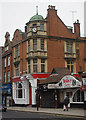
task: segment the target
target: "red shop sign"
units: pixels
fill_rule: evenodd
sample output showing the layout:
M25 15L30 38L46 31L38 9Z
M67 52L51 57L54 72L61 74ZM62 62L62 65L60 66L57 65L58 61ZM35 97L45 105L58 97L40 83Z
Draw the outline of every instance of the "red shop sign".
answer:
M82 85L80 88L80 91L86 91L86 85Z

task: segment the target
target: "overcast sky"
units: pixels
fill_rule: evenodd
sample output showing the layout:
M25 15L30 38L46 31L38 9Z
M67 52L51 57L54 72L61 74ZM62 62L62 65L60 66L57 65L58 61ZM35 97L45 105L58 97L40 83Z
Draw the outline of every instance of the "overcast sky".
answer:
M56 6L58 16L59 16L64 23L64 24L68 26L72 26L73 28L73 22L74 22L78 19L79 19L81 30L81 36L84 36L84 2L85 0L54 0L1 0L0 5L0 46L3 46L5 41L5 37L4 37L6 32L9 32L10 34L10 38L12 41L13 35L16 29L21 29L24 33L24 28L26 23L29 22L29 21L32 16L36 14L36 6L38 6L38 14L42 15L45 18L47 14L47 11L48 5L52 5Z

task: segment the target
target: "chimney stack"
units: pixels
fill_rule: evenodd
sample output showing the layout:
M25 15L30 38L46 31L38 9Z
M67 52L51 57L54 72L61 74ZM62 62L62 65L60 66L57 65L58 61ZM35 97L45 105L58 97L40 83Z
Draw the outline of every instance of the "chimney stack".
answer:
M8 40L9 41L10 40L10 36L9 32L6 32L5 36L6 42Z
M57 9L56 11L55 6L49 5L47 11L48 9L48 14L47 15L51 14L52 11L53 13L53 14L57 15Z
M80 38L80 24L78 19L77 18L77 22L74 23L74 32L78 38L79 36Z

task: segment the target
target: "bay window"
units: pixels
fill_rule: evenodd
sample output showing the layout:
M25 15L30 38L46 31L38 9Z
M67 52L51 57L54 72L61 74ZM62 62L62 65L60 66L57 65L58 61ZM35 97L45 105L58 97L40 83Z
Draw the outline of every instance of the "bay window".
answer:
M37 59L33 59L33 72L37 72Z

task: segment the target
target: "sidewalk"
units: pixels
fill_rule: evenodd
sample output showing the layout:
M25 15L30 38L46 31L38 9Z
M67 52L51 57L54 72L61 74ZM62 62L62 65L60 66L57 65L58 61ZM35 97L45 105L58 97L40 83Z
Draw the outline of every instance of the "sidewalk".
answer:
M39 108L38 112L37 109L36 107L26 106L28 107L9 107L6 109L11 110L23 111L30 112L37 112L52 114L62 115L73 116L82 117L86 116L85 113L84 109L76 108L69 108L69 110L67 111L63 111L63 109L61 108Z

